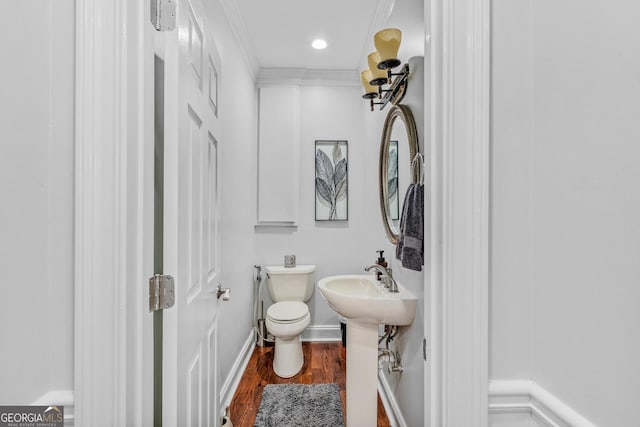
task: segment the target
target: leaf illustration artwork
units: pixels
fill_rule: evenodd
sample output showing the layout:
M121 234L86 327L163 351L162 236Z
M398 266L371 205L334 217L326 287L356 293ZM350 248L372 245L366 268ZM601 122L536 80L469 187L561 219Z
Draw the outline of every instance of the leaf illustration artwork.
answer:
M347 164L346 159L341 159L336 166L334 176L334 183L336 190L336 202L346 199L347 168Z
M316 164L316 178L315 182L316 190L316 199L323 205L329 208L329 220L334 220L338 219L337 206L338 202L346 199L347 191L347 159L343 157L342 148L336 142L331 153L332 159L322 150L317 150L315 162Z
M388 165L388 171L387 175L388 179L388 199L391 200L396 195L398 188L398 155L397 150L393 149L389 152Z
M332 153L333 160L334 164L337 164L340 160L342 157L342 150L339 144L336 143L333 148Z
M333 175L334 175L332 162L325 153L318 149L316 156L316 191L325 206L331 206L333 198L332 194L333 180Z

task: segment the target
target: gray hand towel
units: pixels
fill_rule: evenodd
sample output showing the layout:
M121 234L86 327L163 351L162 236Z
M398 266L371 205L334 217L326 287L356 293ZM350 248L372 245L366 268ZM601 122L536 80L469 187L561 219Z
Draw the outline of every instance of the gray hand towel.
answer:
M396 258L401 261L403 267L420 272L424 263L423 259L424 255L424 186L421 184L410 184L405 195L400 223L398 242L396 246Z

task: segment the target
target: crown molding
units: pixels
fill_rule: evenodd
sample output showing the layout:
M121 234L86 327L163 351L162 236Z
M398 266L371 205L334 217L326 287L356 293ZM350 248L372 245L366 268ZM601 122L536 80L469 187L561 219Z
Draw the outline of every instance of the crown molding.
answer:
M264 85L285 84L312 85L359 86L359 72L350 70L316 70L289 68L279 69L267 68L261 69L255 49L245 23L238 8L237 3L233 0L219 0L232 32L237 41L242 55L259 87ZM373 40L373 35L386 24L390 17L396 0L379 0L366 40ZM370 49L370 45L364 44L362 50L360 58L366 58Z
M233 0L219 0L232 32L238 43L239 49L255 80L258 75L260 67L256 52L250 37L245 23L238 8L237 3Z
M254 46L237 4L234 0L219 0L232 32L237 41L242 55L259 87L267 85L284 84L311 85L359 86L359 72L350 70L319 70L288 68L279 69L273 68L265 68L261 69ZM396 0L379 0L366 40L373 40L373 36L379 29L384 27L391 15ZM366 44L362 46L361 58L366 58L370 50L370 45Z
M360 85L359 74L356 70L325 70L298 68L261 68L258 74L257 83L258 87L281 85L314 86L312 85L337 86L351 86L356 87Z

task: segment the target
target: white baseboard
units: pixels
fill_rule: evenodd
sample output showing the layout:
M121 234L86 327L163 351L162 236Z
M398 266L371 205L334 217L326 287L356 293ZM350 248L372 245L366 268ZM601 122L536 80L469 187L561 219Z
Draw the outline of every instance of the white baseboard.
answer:
M38 406L46 406L55 405L64 407L64 426L73 426L75 421L74 412L74 394L73 390L50 390L34 401L31 405Z
M501 415L521 414L532 419L541 426L556 427L597 427L572 408L534 382L527 380L495 380L490 382L489 389L489 412L494 419Z
M407 426L396 398L386 378L382 372L378 370L378 392L379 394L391 427L407 427Z
M238 356L234 362L220 390L220 407L221 413L224 413L224 409L231 404L233 397L252 354L255 344L255 336L254 329L251 330Z
M312 325L307 327L301 336L301 340L305 342L336 342L341 341L341 331L339 325Z

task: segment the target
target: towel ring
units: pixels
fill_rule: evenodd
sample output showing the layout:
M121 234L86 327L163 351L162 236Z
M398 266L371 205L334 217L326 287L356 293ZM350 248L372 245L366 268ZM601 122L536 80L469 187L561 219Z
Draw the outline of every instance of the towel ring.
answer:
M416 184L424 185L424 157L419 151L414 157L411 163L412 177L412 183Z

